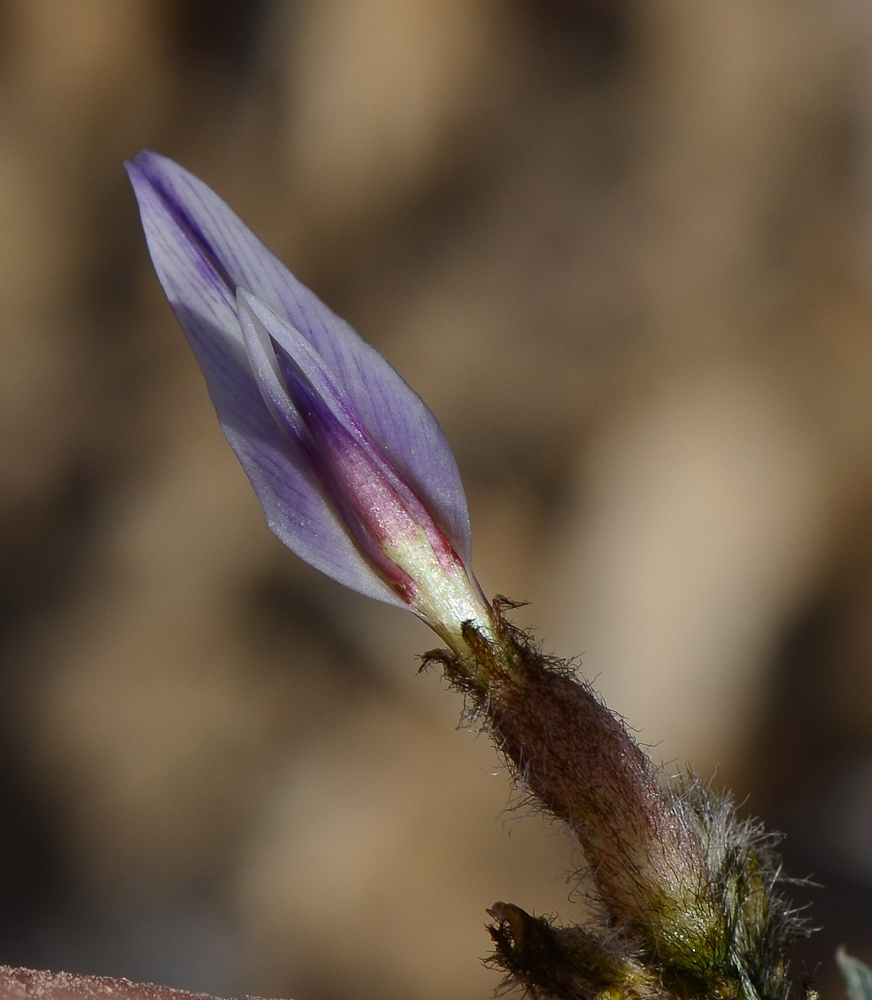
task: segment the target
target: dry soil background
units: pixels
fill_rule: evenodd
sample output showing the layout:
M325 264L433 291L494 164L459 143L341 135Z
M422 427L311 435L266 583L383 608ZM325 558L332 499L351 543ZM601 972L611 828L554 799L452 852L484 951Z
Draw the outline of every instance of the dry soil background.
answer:
M788 872L826 884L797 891L824 929L797 969L827 981L835 943L872 958L872 8L859 0L643 0L257 0L4 0L0 15L0 961L151 979L199 990L335 998L487 998L498 980L477 961L487 952L484 908L499 899L574 919L565 876L575 862L555 828L512 808L509 786L486 742L455 728L462 705L435 677L417 677L415 656L434 642L419 623L322 580L274 541L215 422L198 372L153 277L120 161L146 146L174 156L218 190L295 270L384 353L436 411L457 453L470 498L477 572L486 590L533 602L518 615L556 652L584 655L584 669L670 767L689 762L786 832Z

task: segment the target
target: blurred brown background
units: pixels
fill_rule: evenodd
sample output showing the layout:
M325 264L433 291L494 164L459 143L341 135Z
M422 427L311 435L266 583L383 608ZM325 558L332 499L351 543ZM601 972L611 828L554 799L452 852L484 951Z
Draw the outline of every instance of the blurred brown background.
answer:
M0 604L3 615L0 735L0 961L153 979L194 989L306 998L488 998L499 979L477 961L488 952L484 908L500 898L572 921L580 911L565 880L574 860L556 829L517 808L488 743L456 728L462 704L435 676L416 677L416 656L435 641L412 617L365 601L311 572L269 535L243 475L221 437L198 372L153 277L120 161L146 146L174 156L216 188L304 280L378 346L435 410L455 447L469 494L478 574L486 590L533 602L518 615L555 652L584 655L584 670L672 768L688 762L785 832L788 872L826 885L795 890L823 929L796 968L828 983L836 943L872 959L872 8L858 0L735 0L731 4L605 0L6 0L0 4Z

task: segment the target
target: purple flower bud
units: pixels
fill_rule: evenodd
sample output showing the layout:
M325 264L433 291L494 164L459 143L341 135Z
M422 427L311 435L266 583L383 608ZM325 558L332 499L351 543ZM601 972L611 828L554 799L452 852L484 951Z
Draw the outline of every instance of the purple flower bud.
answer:
M168 158L143 151L128 166L155 270L201 367L224 432L255 489L271 529L301 558L341 583L364 594L415 611L456 653L466 654L461 625L468 623L487 635L494 629L491 609L470 569L470 532L465 497L453 455L433 414L391 366L282 265L212 190Z
M777 892L778 868L756 826L736 822L731 807L696 784L682 791L661 787L656 769L625 727L567 665L544 656L502 616L502 598L489 605L471 571L469 517L456 463L434 416L387 362L284 267L209 188L170 160L147 151L128 164L155 270L197 357L224 432L260 499L268 524L284 543L317 569L361 593L414 611L451 647L426 654L470 700L471 709L536 802L569 825L585 854L593 897L603 909L603 926L558 928L507 903L493 907L496 962L536 996L658 998L698 995L782 1000L787 948L802 928Z

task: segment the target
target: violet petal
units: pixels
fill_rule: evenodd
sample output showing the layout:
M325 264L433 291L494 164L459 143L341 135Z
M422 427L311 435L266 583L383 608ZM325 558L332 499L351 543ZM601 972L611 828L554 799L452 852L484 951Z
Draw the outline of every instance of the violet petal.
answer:
M368 596L400 606L406 606L362 556L291 435L282 430L268 410L249 367L235 306L235 297L213 267L205 249L178 220L178 215L135 165L127 166L140 206L143 225L155 269L202 370L225 436L237 455L261 502L269 527L293 551L312 566L341 583Z
M307 433L305 422L292 399L280 367L269 331L253 314L249 304L250 294L241 289L237 293L238 318L248 356L249 366L257 384L264 403L276 422L286 429L292 440L298 441Z
M278 346L285 361L301 374L317 396L322 399L337 419L351 432L362 430L362 426L341 389L309 341L286 320L277 314L249 291L240 288L237 294L238 317L251 364L256 358L260 361L257 377L262 392L270 396L282 390L286 398L286 405L294 409L293 419L300 419L283 378L279 361L272 343Z
M252 365L257 365L257 381L268 407L274 412L280 411L280 422L291 424L294 433L298 433L296 421L304 422L310 432L314 431L312 420L324 432L335 422L366 455L374 476L380 478L400 497L412 516L417 512L422 527L431 521L430 513L371 437L312 345L284 319L250 293L240 288L237 297L240 322ZM289 390L281 372L282 364L295 388ZM277 354L271 344L278 346Z
M465 498L455 459L433 414L391 366L343 320L337 316L283 266L212 190L171 160L151 152L139 153L130 172L141 201L140 188L150 186L152 198L164 202L166 216L175 220L175 228L186 235L174 242L185 250L175 258L165 286L169 295L172 285L178 304L190 301L195 311L208 310L207 315L222 314L233 307L237 287L248 289L301 332L319 354L374 440L383 447L395 466L421 496L464 560L470 560L470 531ZM187 268L179 257L188 256Z

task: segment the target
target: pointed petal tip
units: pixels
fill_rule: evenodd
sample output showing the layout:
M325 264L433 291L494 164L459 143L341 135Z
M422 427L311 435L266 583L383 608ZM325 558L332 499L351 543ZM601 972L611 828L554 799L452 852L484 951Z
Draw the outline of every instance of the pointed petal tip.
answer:
M181 173L189 173L183 167L170 158L164 155L148 149L142 149L133 157L131 161L125 161L144 173L148 173L151 168L165 168L177 170Z
M123 161L123 166L134 186L137 181L148 183L152 181L156 172L154 168L166 163L175 167L180 171L184 171L181 167L162 155L149 150L142 150L130 159Z
M244 308L249 312L255 314L254 304L258 301L256 296L250 291L243 286L239 286L236 291L236 298L238 307Z

